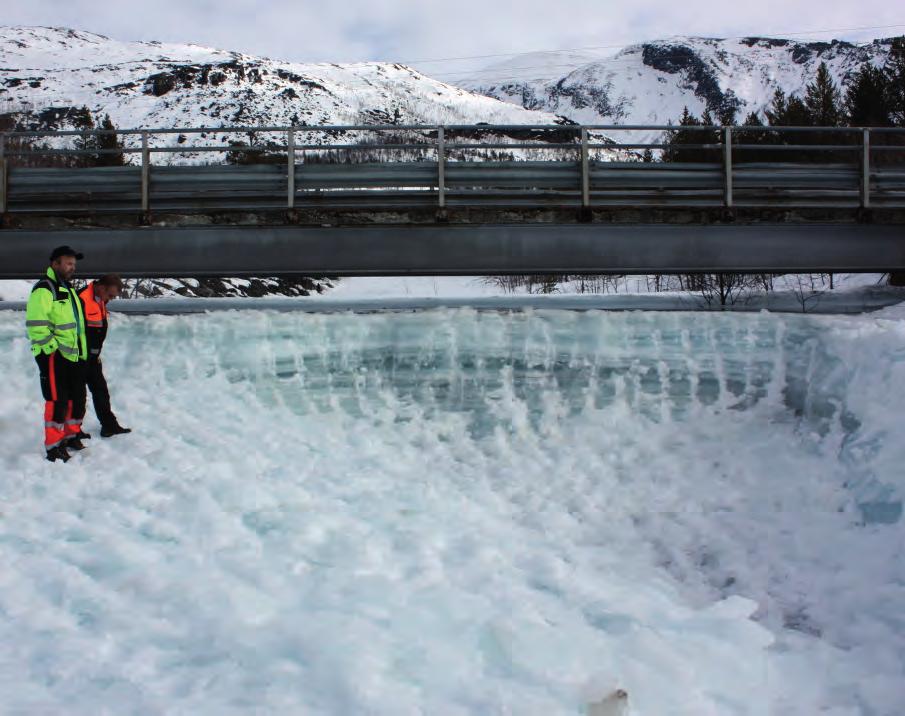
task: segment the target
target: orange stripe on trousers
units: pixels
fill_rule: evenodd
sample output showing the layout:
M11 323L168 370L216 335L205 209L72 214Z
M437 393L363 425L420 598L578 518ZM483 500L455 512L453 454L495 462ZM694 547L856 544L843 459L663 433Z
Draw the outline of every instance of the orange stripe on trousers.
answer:
M55 362L56 350L50 354L49 365L49 374L51 393L52 400L57 401L57 392L55 374Z

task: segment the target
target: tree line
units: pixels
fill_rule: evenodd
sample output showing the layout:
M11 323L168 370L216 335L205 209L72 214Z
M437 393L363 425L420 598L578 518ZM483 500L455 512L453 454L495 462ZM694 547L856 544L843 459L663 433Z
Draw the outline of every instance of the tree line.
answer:
M763 118L756 112L749 113L739 126L747 129L737 130L735 141L748 145L822 145L859 143L862 139L857 133L823 132L784 133L769 130L774 127L905 127L905 35L893 39L888 57L882 68L866 62L849 82L844 92L834 81L825 62L820 64L812 81L808 83L802 95L787 94L781 89L776 90ZM721 107L716 118L708 107L699 118L686 107L675 128L666 133L661 159L668 162L697 162L720 161L722 156L721 137L718 126L736 126L735 108ZM829 153L839 158L841 154L805 149L798 151L778 150L773 152L758 149L733 151L736 160L783 161L808 161L825 160ZM878 135L871 140L877 143L902 143L902 135ZM653 160L649 152L644 159ZM905 158L897 152L900 161Z
M61 154L44 154L40 152L51 148L46 143L27 136L8 136L4 138L6 155L10 166L27 167L71 167L122 166L126 164L122 141L114 132L116 128L108 114L96 119L87 107L52 109L41 113L44 117L38 117L37 125L60 120L64 120L75 129L88 132L104 129L103 133L77 135L71 146L65 148L75 153ZM36 128L33 116L11 112L0 115L0 132L32 131Z

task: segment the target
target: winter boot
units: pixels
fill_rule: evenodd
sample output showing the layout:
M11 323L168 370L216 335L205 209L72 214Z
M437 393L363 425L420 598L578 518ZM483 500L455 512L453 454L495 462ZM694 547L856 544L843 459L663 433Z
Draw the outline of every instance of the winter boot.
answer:
M87 447L82 442L80 438L77 435L70 438L64 443L65 449L70 450L81 451Z
M100 435L105 438L111 437L117 435L131 433L131 429L120 426L117 422L112 425L102 427Z
M70 456L65 447L59 445L47 450L46 455L46 459L49 461L54 462L59 459L65 462L69 460Z

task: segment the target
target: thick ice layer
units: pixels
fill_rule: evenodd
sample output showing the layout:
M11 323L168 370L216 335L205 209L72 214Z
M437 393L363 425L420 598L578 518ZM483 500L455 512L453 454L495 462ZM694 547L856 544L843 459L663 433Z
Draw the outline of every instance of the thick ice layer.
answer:
M65 466L42 461L37 375L22 334L22 314L0 313L5 378L0 387L0 703L14 711L118 712L493 713L574 713L617 688L626 689L633 714L897 714L905 698L905 572L899 396L905 383L905 323L899 320L688 314L617 314L557 311L487 313L459 310L365 315L240 312L207 316L117 317L104 357L117 411L136 434L92 444Z

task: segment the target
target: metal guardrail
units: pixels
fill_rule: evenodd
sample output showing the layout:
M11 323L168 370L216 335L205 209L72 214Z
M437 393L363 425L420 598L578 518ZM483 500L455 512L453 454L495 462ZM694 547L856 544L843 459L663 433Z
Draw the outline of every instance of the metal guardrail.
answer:
M290 209L309 207L371 208L503 206L528 207L791 207L905 207L905 153L900 164L887 159L905 151L905 128L743 127L612 125L381 125L359 126L226 127L28 132L10 132L0 135L0 213L76 213ZM681 145L682 151L718 156L702 162L641 162L636 149L666 149L665 142L616 142L608 135L626 132L679 130L720 140ZM121 154L138 160L125 166L69 167L16 166L69 157ZM232 152L244 153L251 164L154 164L153 156L181 156L185 160ZM123 138L123 149L81 149L47 144L107 135ZM259 143L186 145L188 135L211 136L246 134ZM757 156L775 152L810 153L817 161L755 161ZM324 163L326 157L343 153L381 155L381 160ZM772 144L742 141L753 133L776 139ZM816 134L820 144L786 140ZM365 140L368 135L391 137L387 144ZM548 160L531 159L530 154L552 154Z

